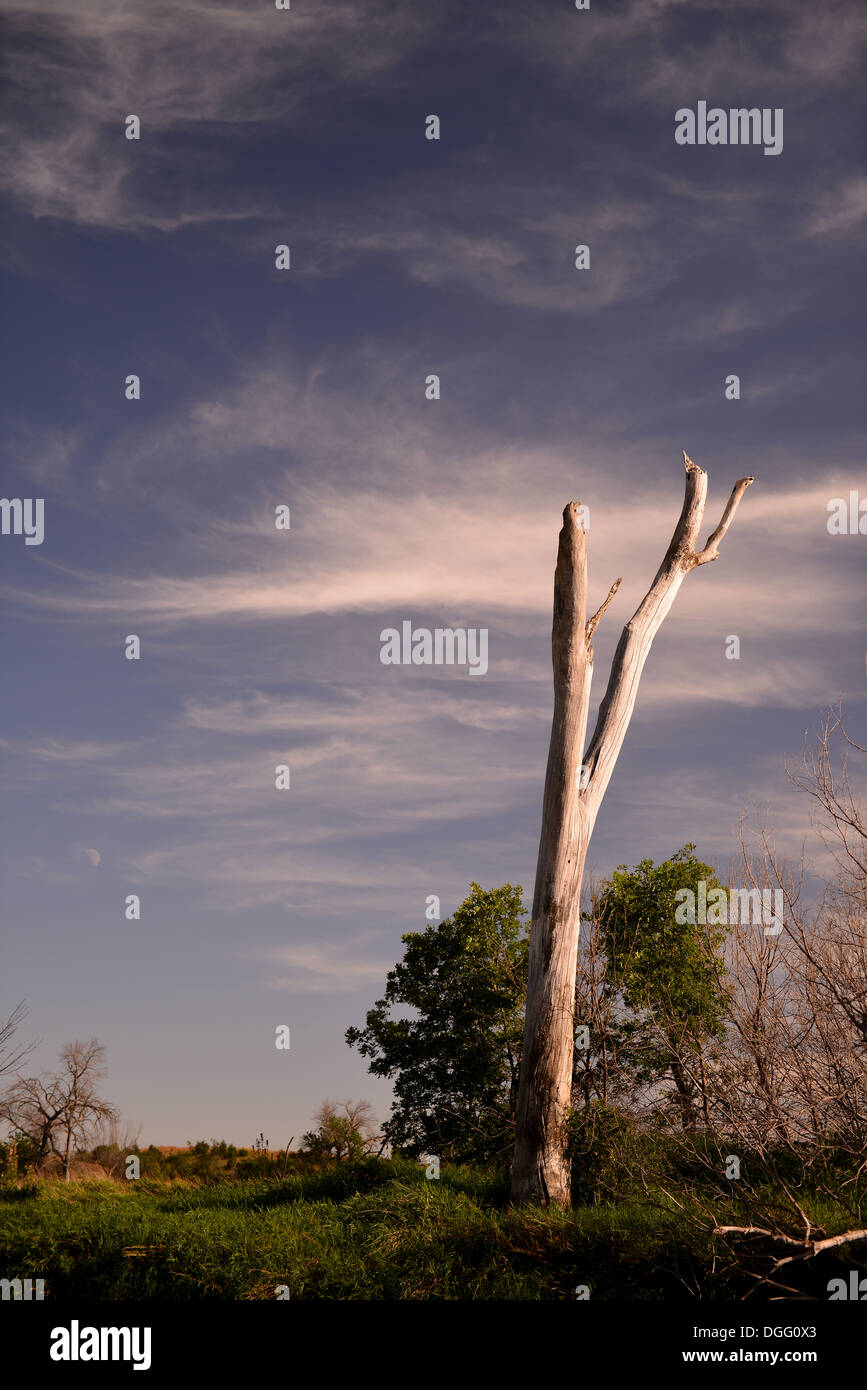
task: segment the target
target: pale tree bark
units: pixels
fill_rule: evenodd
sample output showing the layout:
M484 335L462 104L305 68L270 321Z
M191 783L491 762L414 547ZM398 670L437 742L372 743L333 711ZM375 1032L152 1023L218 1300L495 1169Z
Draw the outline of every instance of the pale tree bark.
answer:
M621 635L592 737L584 752L593 666L592 635L621 582L618 578L598 611L587 620L587 551L580 504L572 502L564 509L555 576L552 639L554 710L543 801L543 813L532 916L524 1043L518 1099L512 1201L569 1204L570 1196L566 1119L571 1097L573 1059L574 997L583 868L592 831L634 708L641 674L653 640L688 572L717 558L719 544L752 477L736 482L720 522L701 550L696 549L707 495L707 475L684 454L685 492L683 507L668 550L648 592Z

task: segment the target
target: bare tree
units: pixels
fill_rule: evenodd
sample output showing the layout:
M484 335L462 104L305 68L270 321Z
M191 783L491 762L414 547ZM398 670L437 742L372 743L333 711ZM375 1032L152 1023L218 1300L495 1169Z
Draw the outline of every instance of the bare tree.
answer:
M118 1113L114 1111L93 1125L93 1131L90 1136L93 1159L105 1173L106 1177L115 1178L120 1177L129 1154L137 1150L141 1133L141 1124L134 1129L130 1124L122 1123Z
M49 1075L42 1077L17 1077L0 1099L0 1115L29 1140L36 1152L33 1169L39 1172L48 1156L55 1152L54 1143L65 1101L58 1077Z
M742 1176L737 1185L737 1208L726 1222L698 1187L688 1195L695 1220L715 1236L720 1255L727 1249L734 1267L752 1272L751 1293L763 1288L797 1293L788 1282L798 1267L824 1252L867 1242L867 1204L862 1177L867 1167L867 818L852 781L851 758L867 751L848 735L839 709L824 719L817 742L806 750L800 769L789 772L794 785L814 799L813 826L828 855L822 873L804 856L793 866L779 856L772 831L760 825L753 840L742 820L740 881L753 891L779 893L784 904L782 932L770 935L753 923L734 927L727 942L727 967L730 984L727 1044L709 1075L711 1126L734 1155L746 1156L754 1178ZM696 1150L695 1165L712 1164L713 1158ZM843 740L844 756L836 757L834 743ZM811 1215L807 1192L817 1199Z
M849 1151L855 1168L867 1163L867 818L852 783L848 758L867 751L849 738L838 710L824 720L816 744L806 750L800 770L789 773L794 785L814 799L813 826L826 852L826 869L819 874L805 857L793 867L779 856L772 832L761 825L752 844L742 822L741 881L757 892L773 891L783 902L783 933L769 937L760 930L740 928L730 935L728 968L731 981L729 1061L718 1078L716 1107L725 1124L758 1151L781 1146L797 1150L806 1144L817 1157L828 1146ZM847 752L840 759L834 756L834 741L840 736Z
M377 1133L371 1104L365 1100L355 1101L348 1099L340 1106L330 1100L324 1101L314 1116L315 1130L305 1134L302 1139L302 1150L323 1157L335 1158L339 1160L359 1157L373 1153L383 1138Z
M105 1049L94 1037L86 1042L77 1041L66 1044L60 1053L61 1070L43 1077L18 1077L0 1099L0 1115L30 1139L37 1151L36 1170L40 1170L50 1152L60 1159L65 1179L69 1181L75 1148L82 1145L92 1127L115 1116L116 1110L97 1094L97 1081L105 1075Z
M543 813L532 916L524 1042L518 1101L512 1200L569 1204L570 1190L566 1126L573 1071L574 996L583 869L592 831L635 705L640 677L654 638L688 572L717 558L719 544L752 477L736 482L720 522L702 549L696 549L707 495L707 475L684 454L685 498L674 535L651 587L621 635L593 734L584 752L593 667L593 634L621 582L616 580L598 611L587 620L587 549L580 504L572 502L564 509L555 576L552 639L554 710L543 801Z
M65 1045L61 1052L62 1071L60 1083L65 1102L59 1126L62 1137L62 1150L58 1154L62 1161L65 1180L69 1181L71 1162L76 1146L82 1147L92 1127L117 1116L116 1109L97 1095L97 1081L105 1075L105 1048L94 1037L85 1042L73 1042Z
M15 1071L36 1045L35 1041L20 1047L14 1041L15 1035L29 1010L22 999L3 1023L0 1023L0 1076Z

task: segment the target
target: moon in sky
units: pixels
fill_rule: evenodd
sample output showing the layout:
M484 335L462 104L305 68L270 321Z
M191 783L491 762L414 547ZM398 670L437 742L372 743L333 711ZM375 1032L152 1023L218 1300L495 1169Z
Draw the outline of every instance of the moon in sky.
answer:
M99 865L101 861L101 856L98 850L91 848L84 850L91 863L95 867Z

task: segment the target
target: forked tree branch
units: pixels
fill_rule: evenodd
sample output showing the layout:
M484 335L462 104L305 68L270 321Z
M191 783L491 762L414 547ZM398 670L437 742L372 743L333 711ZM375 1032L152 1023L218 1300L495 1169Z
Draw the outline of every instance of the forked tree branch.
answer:
M685 488L682 510L666 554L649 590L623 632L613 659L607 688L599 709L596 725L584 758L587 769L583 793L587 806L591 828L618 756L634 707L641 675L654 638L668 612L685 577L692 569L717 557L719 543L730 525L742 495L753 479L740 479L734 487L720 522L702 551L697 552L696 545L703 518L707 493L707 474L692 461L684 450Z
M754 476L747 476L738 480L734 486L718 526L709 538L703 550L695 556L695 566L717 559L719 543L727 531L744 491L754 482ZM684 455L685 461L688 456Z

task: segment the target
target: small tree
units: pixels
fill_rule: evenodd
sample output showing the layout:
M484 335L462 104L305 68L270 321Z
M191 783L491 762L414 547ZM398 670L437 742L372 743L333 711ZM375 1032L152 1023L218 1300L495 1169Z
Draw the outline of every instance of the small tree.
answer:
M72 1160L76 1147L83 1145L91 1128L117 1117L117 1110L97 1094L97 1081L104 1078L106 1050L94 1037L85 1042L73 1042L65 1045L61 1052L62 1071L59 1080L59 1088L64 1100L59 1127L62 1138L62 1149L58 1155L61 1159L65 1181L69 1181Z
M388 975L385 994L367 1014L366 1029L349 1028L345 1040L370 1059L371 1073L394 1079L396 1099L382 1132L391 1145L415 1155L435 1154L457 1159L486 1159L505 1156L513 1143L528 947L521 888L508 884L487 892L474 882L470 893L452 917L419 933L404 934L405 956ZM393 1009L412 1010L413 1016L392 1017Z
M725 1035L725 970L720 953L727 934L727 926L680 920L678 891L688 889L700 900L703 881L705 894L719 887L712 868L694 858L695 845L689 844L659 866L647 858L630 871L622 864L603 886L597 909L602 945L607 961L607 988L618 993L627 1009L620 1030L626 1053L637 1082L652 1085L668 1074L673 1082L676 1107L683 1130L695 1129L700 1107L706 1126L710 1128L706 1063L706 1046Z
M60 1053L61 1069L44 1077L18 1077L0 1100L0 1115L30 1139L36 1152L35 1169L40 1169L50 1152L61 1160L65 1180L69 1180L76 1146L81 1146L92 1127L115 1117L116 1110L98 1095L96 1082L105 1075L105 1049L94 1037L86 1042L75 1041L65 1045Z
M374 1151L381 1137L376 1133L372 1107L368 1101L343 1101L342 1114L335 1102L325 1100L314 1117L316 1129L305 1133L302 1138L302 1151L318 1159L329 1159L357 1161Z
M99 1165L108 1177L117 1178L124 1174L127 1157L131 1154L139 1154L140 1125L134 1132L128 1125L122 1127L117 1113L113 1113L96 1127L91 1137L91 1146L90 1155L93 1161Z

